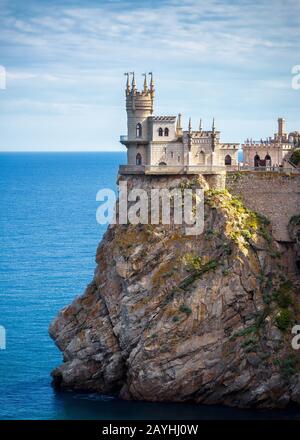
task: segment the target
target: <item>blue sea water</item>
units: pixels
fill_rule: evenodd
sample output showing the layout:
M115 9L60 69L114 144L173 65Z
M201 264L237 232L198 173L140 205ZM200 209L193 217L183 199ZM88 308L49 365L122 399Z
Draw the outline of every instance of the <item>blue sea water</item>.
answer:
M163 404L123 401L112 397L88 393L58 392L51 387L50 371L62 362L62 356L48 335L48 325L60 309L72 301L75 296L82 293L86 285L91 281L95 267L95 251L106 227L97 224L95 216L97 205L95 196L98 190L105 187L114 188L118 165L125 162L125 153L59 153L55 154L41 153L1 153L0 158L0 184L1 204L0 227L0 324L6 328L7 336L6 350L0 350L0 419L190 419L293 418L300 419L300 409L268 412L232 409L222 407L185 404Z

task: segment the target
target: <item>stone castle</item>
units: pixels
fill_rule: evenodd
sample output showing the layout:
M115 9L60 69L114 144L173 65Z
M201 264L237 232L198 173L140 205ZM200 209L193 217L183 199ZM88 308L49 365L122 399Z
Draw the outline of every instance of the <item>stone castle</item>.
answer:
M127 165L120 167L120 174L193 174L197 173L214 174L236 169L263 168L270 170L277 168L287 168L291 170L295 167L289 160L294 148L300 146L300 133L296 131L287 134L285 130L285 121L282 117L278 119L278 132L265 140L255 141L248 139L242 144L243 154L243 163L238 163L238 151L240 147L240 143L223 143L220 139L220 131L216 130L214 118L213 120L211 130L203 130L201 118L198 130L192 130L192 124L189 118L188 130L183 130L181 114L165 116L153 116L155 91L153 75L149 72L150 80L148 85L146 73L144 76L144 84L142 90L138 92L134 72L126 73L127 79L125 92L126 98L127 124L127 135L120 137L120 142L127 147Z
M293 168L293 165L289 161L293 149L300 146L300 132L296 131L287 134L285 128L285 120L282 118L278 118L278 132L272 137L267 138L266 140L254 141L248 138L242 146L243 152L244 164L245 166L264 167L277 167L281 166L285 168Z
M270 219L276 240L281 243L290 243L290 237L288 229L290 217L299 215L300 193L300 169L290 162L291 153L300 146L300 133L296 131L286 134L284 118L278 118L278 132L272 137L258 142L248 139L241 146L243 150L243 162L238 162L239 143L220 143L220 132L216 130L214 122L210 131L203 130L201 122L198 131L192 130L192 124L189 120L188 130L183 130L181 123L181 116L154 116L154 82L151 72L149 84L145 73L143 90L138 92L134 73L127 73L126 96L127 124L128 134L120 138L121 143L127 147L127 165L119 165L119 175L124 176L149 174L159 176L174 175L202 175L210 187L221 189L227 188L234 194L242 198L248 208L256 210ZM284 210L278 207L284 205Z
M134 171L135 167L151 167L154 171L157 166L157 172L161 168L164 173L168 167L169 171L179 172L179 168L197 172L197 167L220 167L238 164L238 143L221 143L220 138L220 131L216 130L215 124L213 119L211 130L203 130L201 119L198 130L192 130L191 118L187 130L182 129L181 113L177 116L153 116L155 91L153 77L150 72L150 82L148 86L146 73L144 76L144 84L142 92L137 90L134 72L131 83L127 72L126 99L127 123L127 135L120 138L120 142L127 147L127 170Z

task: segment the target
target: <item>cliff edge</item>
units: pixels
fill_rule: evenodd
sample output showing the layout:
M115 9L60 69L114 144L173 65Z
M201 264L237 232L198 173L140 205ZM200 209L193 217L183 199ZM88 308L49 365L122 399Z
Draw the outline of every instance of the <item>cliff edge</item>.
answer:
M189 401L211 404L224 404L245 407L282 407L292 403L300 403L300 350L293 350L291 327L300 321L300 303L299 276L288 276L284 268L284 256L273 237L268 219L245 207L241 201L226 190L210 189L203 178L195 176L155 178L138 176L139 185L148 190L155 186L170 188L180 185L184 187L201 187L205 189L205 230L200 236L186 236L180 226L148 225L113 225L108 228L98 248L96 258L97 266L93 280L84 293L61 311L50 327L50 335L63 353L64 363L52 372L54 384L58 387L119 394L122 398L155 401ZM135 184L137 177L124 177L132 188ZM292 234L296 233L293 221Z

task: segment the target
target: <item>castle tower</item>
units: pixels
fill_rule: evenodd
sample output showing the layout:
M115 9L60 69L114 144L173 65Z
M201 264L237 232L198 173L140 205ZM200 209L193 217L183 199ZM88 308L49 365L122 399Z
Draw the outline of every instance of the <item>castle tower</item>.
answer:
M128 80L127 78L126 92L125 90L126 98L127 124L127 135L128 137L127 142L139 143L148 141L148 127L147 118L153 114L154 90L154 85L152 73L149 74L151 78L150 83L150 87L148 87L146 74L144 74L144 81L143 90L139 91L137 89L134 72L126 73ZM132 76L131 87L129 77Z
M279 139L280 139L286 135L285 128L285 119L281 118L278 118L278 135Z

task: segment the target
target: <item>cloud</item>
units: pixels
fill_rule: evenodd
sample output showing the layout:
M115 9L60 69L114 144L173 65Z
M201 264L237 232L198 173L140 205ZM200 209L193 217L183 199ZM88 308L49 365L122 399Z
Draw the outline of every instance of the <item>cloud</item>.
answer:
M117 118L115 108L124 104L123 89L123 73L128 70L145 71L153 70L159 82L158 92L160 108L173 113L182 108L191 113L215 112L214 106L221 116L235 118L238 112L257 112L258 107L265 106L270 113L275 104L288 112L294 101L289 86L291 65L299 64L300 30L299 22L300 4L299 0L262 0L258 1L242 0L154 0L147 2L128 1L60 0L27 0L0 1L0 18L1 23L0 42L0 62L7 70L7 91L0 96L0 102L4 112L10 114L14 111L37 116L40 112L52 118L56 115L75 113L89 115L91 120L98 118ZM120 130L123 122L116 119L112 122L116 131ZM235 131L234 124L230 128Z
M154 59L163 59L167 56L193 60L194 56L200 56L199 62L205 62L205 56L224 62L233 62L237 64L255 56L258 60L262 53L267 58L286 51L298 48L297 38L300 37L300 28L287 11L289 4L299 11L299 2L289 1L284 5L278 0L271 2L266 0L256 3L244 1L238 2L230 2L223 0L192 1L182 0L156 4L141 2L141 6L137 8L130 3L123 2L115 3L100 2L97 7L89 6L89 2L84 2L82 7L66 7L62 4L56 8L46 7L41 9L29 5L28 16L16 18L9 12L3 18L2 40L31 49L41 55L42 59L55 56L60 57L65 56L71 60L98 61L104 59L115 64L123 64L125 58L132 61L138 57L145 58L149 56L149 51Z

